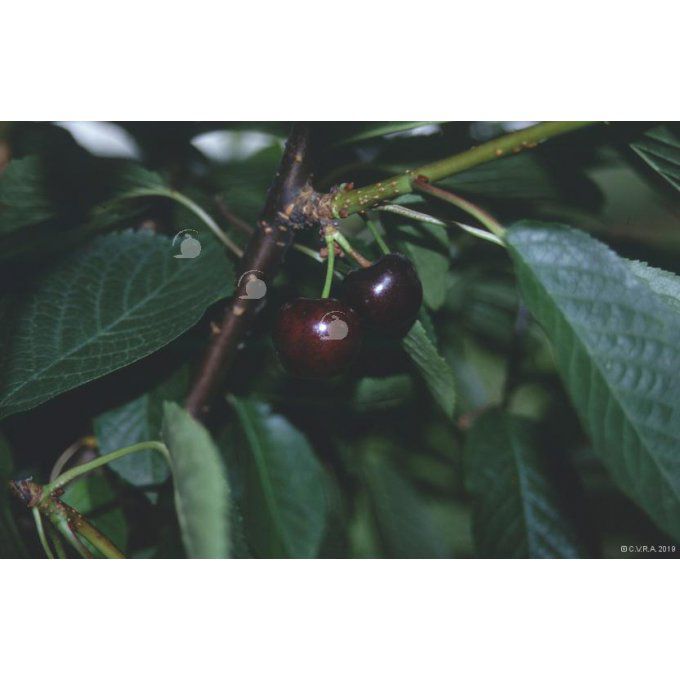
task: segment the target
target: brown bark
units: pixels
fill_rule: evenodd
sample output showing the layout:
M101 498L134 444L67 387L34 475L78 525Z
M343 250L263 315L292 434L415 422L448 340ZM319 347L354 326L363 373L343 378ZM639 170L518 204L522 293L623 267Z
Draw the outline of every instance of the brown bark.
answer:
M208 412L210 401L223 382L241 344L252 325L253 321L265 300L245 299L246 272L253 271L269 287L276 275L285 256L293 241L295 230L319 220L318 197L311 188L310 130L308 124L298 123L293 126L278 171L270 189L256 229L247 246L239 267L239 281L234 296L226 306L219 326L214 326L214 331L184 406L197 418L203 418Z

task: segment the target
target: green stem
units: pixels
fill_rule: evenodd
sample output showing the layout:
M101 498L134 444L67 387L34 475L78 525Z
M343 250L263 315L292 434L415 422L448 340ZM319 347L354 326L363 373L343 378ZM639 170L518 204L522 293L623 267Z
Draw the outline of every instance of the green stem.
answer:
M452 204L458 207L472 216L476 219L500 239L504 238L505 230L495 218L485 211L469 201L451 192L432 185L427 182L417 180L413 183L415 188L425 193Z
M114 460L138 451L151 449L160 452L169 461L169 452L166 446L162 442L156 441L148 441L129 446L99 457L87 463L72 468L62 474L47 485L43 487L43 497L47 497L58 489L74 479L101 466L106 465Z
M309 257L319 262L323 262L323 259L319 253L311 248L300 244L294 243L292 248Z
M380 233L378 226L373 218L369 218L365 220L368 227L373 234L374 238L381 250L385 254L390 254L390 250L389 248L383 239Z
M327 265L325 282L321 297L325 299L329 297L332 284L335 258L335 246L333 233L329 231L326 233L325 238L328 252L327 259Z
M202 208L187 196L177 191L170 189L158 188L150 189L137 189L127 195L132 197L145 196L161 196L170 198L183 205L200 218L222 243L228 248L240 259L243 255L243 250L225 234L212 217Z
M56 559L50 547L45 533L41 515L39 509L36 507L32 507L32 512L36 527L40 542L46 554L49 559Z
M62 541L59 533L50 522L47 526L47 532L54 548L57 558L62 559L67 559L67 555Z
M345 236L336 229L333 233L333 238L343 250L346 253L356 261L361 267L365 268L370 267L373 263L369 260L361 255L358 251L355 250Z
M332 202L332 210L335 217L343 217L353 213L367 210L385 201L413 191L412 183L417 177L422 176L433 182L512 153L517 153L559 135L593 124L593 122L570 121L558 122L541 123L487 142L469 150L406 172L365 187L347 192L339 192Z

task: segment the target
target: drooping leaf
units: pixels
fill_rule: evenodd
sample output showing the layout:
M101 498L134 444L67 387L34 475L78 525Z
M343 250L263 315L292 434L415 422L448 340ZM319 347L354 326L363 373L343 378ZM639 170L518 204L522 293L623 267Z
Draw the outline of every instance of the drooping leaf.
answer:
M602 458L616 482L671 536L680 537L680 319L675 309L642 277L636 274L628 262L616 256L610 249L583 233L562 226L523 222L509 229L507 240L526 304L543 327L553 345L558 366L574 405L592 439L595 450Z
M362 460L362 475L367 486L376 529L386 556L396 558L438 558L446 556L446 544L424 500L406 479L401 475L381 452L371 450L366 452Z
M421 322L417 321L403 341L403 345L421 374L431 394L447 416L452 417L455 408L456 398L455 380L451 369L444 359L440 356L436 348L428 336Z
M36 156L29 156L25 158L12 160L0 177L0 235L4 235L25 226L43 221L51 217L55 211L54 205L47 191L41 160Z
M94 419L94 429L100 453L105 454L144 441L156 440L159 436L162 424L164 401L180 401L185 393L188 382L187 370L180 369L157 387L120 406L105 412ZM166 460L158 451L149 450L115 460L109 464L122 478L136 486L156 485L165 481L170 473Z
M231 543L230 532L230 493L226 472L219 453L207 430L186 411L173 402L166 402L164 406L163 439L169 449L173 479L176 511L187 556L191 558L226 558L230 556Z
M676 124L656 126L643 135L641 139L631 144L632 149L636 152L660 175L668 181L671 185L680 191L680 126Z
M313 453L305 437L280 415L273 414L266 405L250 400L231 398L249 447L248 452L241 452L245 486L244 499L242 506L247 536L257 555L263 557L315 557L318 553L326 526L327 502L325 491L325 472Z
M497 411L484 413L476 422L469 433L465 454L466 485L473 498L473 533L479 557L492 558L571 558L585 556L575 530L560 506L560 502L550 479L545 458L552 452L540 450L534 425L528 420Z
M170 239L141 232L125 232L99 237L85 250L76 253L40 278L24 295L13 301L11 312L3 319L9 338L0 361L0 417L31 408L63 392L95 379L140 359L164 346L196 323L209 305L228 294L232 286L232 269L224 255L215 249L206 248L197 259L175 259Z

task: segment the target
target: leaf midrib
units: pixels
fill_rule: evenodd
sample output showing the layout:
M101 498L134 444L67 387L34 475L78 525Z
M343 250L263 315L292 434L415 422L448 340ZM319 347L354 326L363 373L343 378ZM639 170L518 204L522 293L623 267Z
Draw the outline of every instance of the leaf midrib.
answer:
M287 545L278 513L278 504L275 497L272 481L267 466L263 449L260 442L260 438L249 412L252 407L244 404L238 399L234 398L232 402L236 409L241 421L248 442L251 448L261 482L264 497L280 543L286 553L288 553Z
M7 393L0 405L11 403L11 397L18 392L22 390L25 386L34 382L44 374L58 364L105 335L114 327L130 316L150 300L158 295L160 291L170 283L174 281L180 269L177 270L159 286L137 303L128 309L120 316L106 326L98 329L97 333L59 357L39 371L31 375L30 379L22 382L11 391ZM15 405L19 405L24 402L14 402Z
M519 492L522 511L522 519L524 526L524 530L527 540L527 548L530 556L533 554L533 543L531 533L529 529L530 524L528 518L528 513L526 500L526 482L521 457L516 446L515 438L511 429L509 420L505 415L503 418L504 427L510 446L514 462L517 469Z
M549 301L565 325L574 335L589 358L591 365L595 366L599 375L625 417L631 428L635 433L640 443L654 464L656 468L678 502L680 502L680 495L673 485L666 472L660 465L647 443L646 439L638 430L635 422L631 417L629 412L621 402L620 395L617 389L611 385L606 378L602 368L599 363L590 352L588 345L577 331L577 327L570 322L559 306L553 302L553 296L539 278L534 275L533 270L527 263L522 254L522 262L534 282L544 293L545 298ZM648 288L650 293L654 294L647 284L638 278L641 284ZM516 253L520 254L518 250L513 247Z

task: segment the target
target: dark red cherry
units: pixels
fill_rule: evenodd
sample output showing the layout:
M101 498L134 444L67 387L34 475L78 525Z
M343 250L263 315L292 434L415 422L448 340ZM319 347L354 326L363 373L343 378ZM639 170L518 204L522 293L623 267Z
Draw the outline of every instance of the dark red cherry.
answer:
M283 305L275 324L273 338L280 359L285 368L295 376L307 378L327 378L343 372L351 363L359 350L363 336L360 320L356 313L347 303L333 298L323 299L298 298Z
M390 335L403 336L408 332L417 317L423 298L422 285L413 265L407 258L400 254L393 253L382 256L376 263L368 267L352 271L344 280L341 297L355 310L369 327Z

